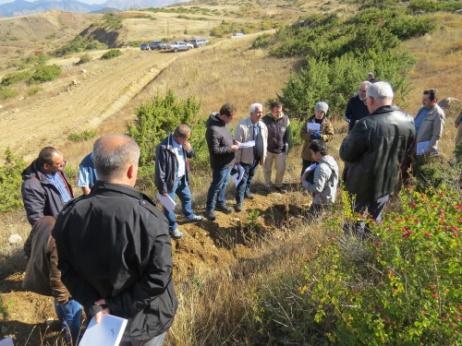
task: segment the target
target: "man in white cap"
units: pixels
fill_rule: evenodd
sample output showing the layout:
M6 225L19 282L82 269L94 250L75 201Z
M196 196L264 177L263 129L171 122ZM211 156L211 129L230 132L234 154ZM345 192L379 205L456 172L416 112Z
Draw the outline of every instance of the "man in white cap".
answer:
M399 180L400 167L407 153L413 144L415 137L415 128L413 118L392 105L394 96L392 88L389 83L381 81L370 85L367 90L367 105L370 115L358 121L352 130L344 140L340 149L340 157L349 165L345 181L347 190L354 198L354 212L364 214L369 214L375 221L380 222L383 209L389 200L390 194L396 190ZM365 222L356 225L356 234L363 236L368 231Z

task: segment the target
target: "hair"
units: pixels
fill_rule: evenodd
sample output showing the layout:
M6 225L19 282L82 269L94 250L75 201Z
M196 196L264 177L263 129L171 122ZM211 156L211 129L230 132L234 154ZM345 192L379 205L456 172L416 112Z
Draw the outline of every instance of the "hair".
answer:
M379 82L373 83L368 87L367 92L367 97L370 97L376 99L393 99L394 95L393 90L391 86L388 82L380 81Z
M309 149L313 151L315 153L320 153L324 156L328 154L327 146L326 145L324 141L320 140L312 140L309 146Z
M252 105L251 103L249 110L250 114L254 114L258 108L262 108L263 110L263 105L260 103L253 103Z
M105 180L122 176L127 165L135 165L138 163L140 155L140 149L136 142L131 138L125 135L106 135L101 137L94 143L93 152L94 162L97 173L100 180Z
M39 153L37 161L39 166L39 167L43 167L45 163L46 164L52 165L53 163L53 156L57 154L61 154L56 148L49 146L42 148Z
M363 81L360 83L360 87L364 85L366 85L368 89L373 83L370 83L372 82L365 80L367 81Z
M278 108L283 106L281 102L277 100L272 100L270 103L270 109L272 110L277 107Z
M220 109L219 113L220 115L224 115L228 117L231 117L232 115L236 110L235 106L229 103L225 103Z
M423 95L427 95L430 101L435 101L437 98L437 91L434 89L427 89L429 90L424 90Z
M173 136L179 138L186 138L191 134L191 130L190 127L185 124L180 124L174 131Z

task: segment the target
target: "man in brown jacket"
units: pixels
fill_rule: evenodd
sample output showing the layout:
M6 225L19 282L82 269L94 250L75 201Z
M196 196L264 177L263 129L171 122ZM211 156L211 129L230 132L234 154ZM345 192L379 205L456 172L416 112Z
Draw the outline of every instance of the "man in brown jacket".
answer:
M23 287L27 290L40 294L54 297L55 301L55 306L58 317L62 324L62 329L65 337L68 341L72 338L74 344L79 336L81 321L82 306L77 302L71 298L67 289L61 281L61 274L58 268L58 256L55 241L51 234L55 221L54 217L48 216L44 216L35 223L28 239L30 243L30 256L27 264Z
M308 119L307 123L302 126L300 132L301 137L304 142L301 153L302 163L302 167L301 176L309 166L315 162L312 152L309 148L312 140L316 139L326 142L332 139L334 133L334 129L331 123L327 118L328 106L327 102L317 102L315 106L315 114Z
M456 147L462 144L462 111L458 116L455 121L455 126L457 130L457 132L455 140L455 145Z

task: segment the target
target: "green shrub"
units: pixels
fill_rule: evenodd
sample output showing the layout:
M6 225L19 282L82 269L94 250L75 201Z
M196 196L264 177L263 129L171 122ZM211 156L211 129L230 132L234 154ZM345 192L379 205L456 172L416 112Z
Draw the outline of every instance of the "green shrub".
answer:
M17 91L9 87L1 86L0 87L0 100L3 100L17 96Z
M28 96L32 96L37 94L38 93L43 89L38 86L32 86L28 88L27 93Z
M86 54L85 54L81 56L79 60L76 64L76 65L80 65L85 64L91 61L91 59L90 55Z
M51 81L59 77L61 73L61 68L57 65L38 65L35 69L35 70L29 79L29 83L42 83L46 82Z
M27 71L19 71L17 72L12 72L5 75L2 79L0 85L5 86L9 86L16 83L27 80L31 77L32 73L33 72Z
M411 0L409 5L409 9L415 12L420 11L428 12L443 11L454 11L462 9L462 0L447 0L449 1L441 0L436 1L428 0Z
M122 53L119 49L111 49L102 55L101 58L103 60L107 60L115 58L123 54Z
M95 130L84 130L84 131L77 133L72 133L68 136L68 140L72 141L73 142L82 142L95 138L97 134L97 131Z
M102 23L101 27L102 27L108 30L113 31L120 30L122 27L122 18L119 16L113 13L108 13L103 16Z
M12 210L22 206L21 188L22 180L21 174L25 167L25 163L20 159L13 155L11 151L8 148L5 153L5 157L4 164L0 168L0 212L4 212Z
M56 56L64 56L68 54L81 52L86 50L101 49L106 49L107 45L94 39L89 38L85 37L79 35L66 44L52 53Z
M256 38L256 39L252 44L252 48L254 49L263 48L267 48L269 45L270 47L272 35L268 34L263 34Z
M462 339L462 264L461 191L446 188L428 193L409 191L401 193L401 202L397 210L387 213L383 223L373 226L373 236L368 242L345 238L322 249L317 258L309 263L298 277L283 277L280 281L268 283L268 288L256 292L255 304L248 319L254 323L250 328L258 331L260 338L252 341L261 344L325 344L348 345L458 345Z

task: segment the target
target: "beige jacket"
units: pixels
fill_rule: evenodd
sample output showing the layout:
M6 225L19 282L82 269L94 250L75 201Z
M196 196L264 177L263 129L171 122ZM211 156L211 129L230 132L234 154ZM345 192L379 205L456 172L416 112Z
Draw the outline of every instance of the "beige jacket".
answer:
M239 123L236 129L235 134L235 139L241 143L249 141L254 140L253 135L252 127L253 125L250 118L246 118ZM243 148L236 152L235 158L235 162L238 163L252 164L254 161L254 148ZM263 156L261 160L262 164L265 160L267 155L267 151L268 131L266 125L260 120L258 124L260 128L261 132L263 151Z
M418 143L426 141L430 141L430 148L428 154L438 154L438 143L443 133L445 118L445 114L443 109L439 106L435 104L434 108L429 111L425 119L422 123L416 135L416 143ZM418 115L422 109L417 113Z

